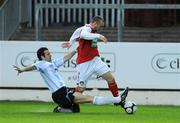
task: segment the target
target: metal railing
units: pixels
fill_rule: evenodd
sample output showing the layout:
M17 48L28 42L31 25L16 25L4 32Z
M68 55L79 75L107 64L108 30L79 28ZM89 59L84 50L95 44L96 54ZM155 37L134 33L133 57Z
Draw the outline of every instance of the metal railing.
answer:
M56 21L59 22L58 18L61 18L62 22L66 20L64 19L67 18L66 22L75 22L76 19L78 23L79 22L88 23L93 16L95 15L99 15L104 16L105 20L105 25L108 27L114 27L114 26L118 27L118 41L122 41L122 35L125 23L124 18L125 10L128 9L180 9L180 4L126 4L124 1L126 0L120 0L114 1L111 3L108 2L108 0L100 0L99 2L95 1L97 3L93 3L93 0L89 0L89 3L85 0L83 4L81 0L77 3L72 3L68 0L65 4L64 0L60 3L59 2L55 4L55 3L48 4L48 2L42 4L42 0L40 0L40 3L35 5L35 19L36 37L36 41L41 40L41 27L45 26L46 27L51 23L55 22L54 18L52 18L56 12ZM49 19L48 17L50 14L51 18ZM78 20L75 18L78 17ZM52 2L55 0L51 0ZM42 10L45 9L45 11Z
M55 23L63 22L72 23L74 22L79 23L89 23L93 16L98 15L104 16L105 22L105 26L108 27L112 27L119 26L120 24L120 5L119 7L121 1L119 0L113 0L113 1L109 3L109 0L95 0L97 1L89 0L79 0L79 2L77 2L77 0L72 1L68 0L65 3L65 0L59 0L62 2L56 1L58 3L54 3L53 4L54 0L51 0L51 3L48 3L48 1L43 2L42 0L38 1L40 2L35 1L37 2L35 6L35 20L36 36L36 40L41 40L41 27L47 27L50 25L48 24ZM56 12L56 16L55 14ZM55 15L55 19L54 17Z
M19 23L19 11L18 7L19 3L19 0L6 0L3 4L0 9L0 40L8 40L12 34L13 34L17 27Z
M42 26L48 27L49 24L53 23L66 22L70 23L73 22L84 23L88 23L93 16L96 15L105 15L105 23L107 27L111 26L113 27L117 24L115 19L114 18L115 15L117 15L117 9L120 7L116 7L120 4L121 0L112 0L110 3L109 0L35 0L35 5L37 5L37 4L41 6L40 10L42 14L41 15L42 20L41 21Z
M9 40L10 38L16 30L21 22L23 22L28 21L31 16L28 14L26 13L30 13L28 4L30 3L30 0L6 0L0 8L0 40Z

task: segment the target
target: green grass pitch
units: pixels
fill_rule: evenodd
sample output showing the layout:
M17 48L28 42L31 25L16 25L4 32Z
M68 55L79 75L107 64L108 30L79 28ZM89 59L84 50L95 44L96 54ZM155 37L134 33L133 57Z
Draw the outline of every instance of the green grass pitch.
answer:
M89 104L81 104L81 112L79 113L52 113L53 108L57 105L52 103L38 102L18 102L0 101L0 122L3 123L180 123L180 106L138 106L138 109L136 113L132 115L129 115L124 112L124 110L117 106L110 105L98 106L93 105Z

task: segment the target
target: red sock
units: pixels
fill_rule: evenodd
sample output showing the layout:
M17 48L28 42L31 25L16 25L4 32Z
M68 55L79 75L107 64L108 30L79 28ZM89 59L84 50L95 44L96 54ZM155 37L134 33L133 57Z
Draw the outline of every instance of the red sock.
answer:
M119 96L118 87L115 81L112 83L108 83L108 85L109 89L114 97L115 97Z

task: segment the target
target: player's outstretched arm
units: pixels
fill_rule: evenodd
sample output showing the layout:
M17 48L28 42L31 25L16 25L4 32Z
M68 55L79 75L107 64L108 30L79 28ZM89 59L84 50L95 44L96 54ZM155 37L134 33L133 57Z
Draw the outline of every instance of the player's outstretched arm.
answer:
M68 61L70 59L76 54L76 50L73 51L64 56L64 62Z
M83 28L81 32L80 37L81 38L88 40L98 39L104 42L107 42L107 38L104 36L100 34L96 33L92 33L91 30L92 32L91 28L87 27L85 28Z
M71 46L71 45L68 41L61 44L62 49L63 48L70 48Z
M13 65L14 71L15 69L18 73L19 74L26 71L31 71L35 69L35 67L36 66L32 65L22 68L20 68L15 65Z
M99 39L104 42L106 43L107 42L107 38L105 36L101 35L100 35Z

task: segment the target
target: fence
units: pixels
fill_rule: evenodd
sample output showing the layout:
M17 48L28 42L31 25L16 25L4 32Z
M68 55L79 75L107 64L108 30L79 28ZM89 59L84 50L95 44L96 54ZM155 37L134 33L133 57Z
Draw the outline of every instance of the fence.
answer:
M16 29L19 23L23 21L23 20L27 20L29 21L29 25L31 28L34 24L35 25L36 31L36 40L40 40L41 34L41 27L47 27L50 25L48 24L57 23L83 23L81 24L89 23L92 17L96 15L100 15L104 17L105 21L105 26L108 27L117 27L118 29L118 41L122 41L122 34L124 25L124 14L126 9L180 9L180 4L127 4L126 5L125 0L7 0L4 4L0 9L0 39L5 39L3 40L9 39L9 38ZM35 6L35 9L32 8ZM34 22L31 20L35 20ZM13 13L12 11L13 8Z
M49 24L56 22L67 22L71 23L75 22L86 23L90 22L90 19L95 15L100 15L104 17L105 21L105 26L110 27L114 27L114 26L118 27L118 41L122 41L122 38L123 28L125 24L124 18L124 14L126 9L180 9L180 4L126 4L124 1L126 0L114 0L110 2L108 1L110 0L95 0L97 1L91 0L79 0L77 3L77 0L72 1L70 0L64 1L66 0L60 0L62 1L57 0L56 3L52 0L49 4L47 0L43 2L43 0L39 0L39 4L38 5L38 1L35 2L37 2L35 12L35 18L36 36L36 40L41 40L41 27L45 26L47 28Z
M103 16L105 20L105 26L108 27L118 27L120 31L120 14L121 16L120 5L122 4L121 0L111 0L113 1L105 0L65 0L60 0L54 1L56 0L51 0L50 2L47 0L45 1L41 0L37 0L35 4L36 4L35 11L35 18L36 36L36 40L41 40L41 27L47 27L52 23L66 22L69 23L81 23L85 24L90 22L91 18L97 15ZM120 39L121 35L120 34L118 39Z
M19 24L20 24L20 22L28 21L29 17L32 17L26 13L28 13L31 12L27 10L29 10L28 5L29 0L6 0L3 4L0 9L0 40L8 40L16 30L17 29Z
M12 34L16 30L17 26L19 23L19 9L17 9L19 5L19 0L6 0L2 6L1 5L0 12L0 28L1 26L0 31L1 35L0 36L0 40L8 40ZM13 13L12 11L13 9Z
M91 18L96 15L99 15L104 16L105 22L105 24L108 28L109 26L113 27L117 25L117 19L119 15L119 9L118 9L121 2L121 0L111 0L113 1L105 0L37 0L35 1L35 5L37 4L42 7L40 8L41 14L41 18L42 18L41 22L41 26L49 27L48 26L49 24L54 23L64 22L71 23L86 23L90 22Z

